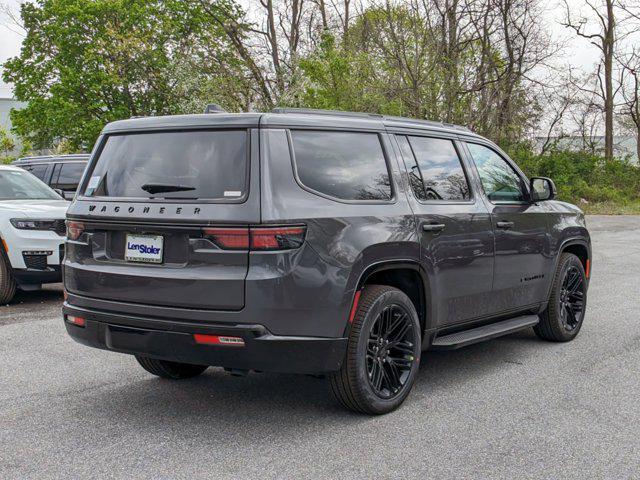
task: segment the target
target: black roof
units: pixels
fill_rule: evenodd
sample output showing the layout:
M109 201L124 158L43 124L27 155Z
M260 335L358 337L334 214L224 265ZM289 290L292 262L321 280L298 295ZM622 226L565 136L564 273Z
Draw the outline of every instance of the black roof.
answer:
M201 114L146 117L140 117L117 121L107 124L102 133L113 133L125 131L206 128L242 128L261 127L286 128L286 127L347 129L383 131L388 129L399 130L426 130L465 136L478 136L466 127L440 122L374 114L325 110L286 108L276 108L272 112L260 113L238 113L216 112Z
M13 165L18 165L48 163L56 163L88 161L90 154L62 154L60 155L53 155L31 156L20 158L12 162Z

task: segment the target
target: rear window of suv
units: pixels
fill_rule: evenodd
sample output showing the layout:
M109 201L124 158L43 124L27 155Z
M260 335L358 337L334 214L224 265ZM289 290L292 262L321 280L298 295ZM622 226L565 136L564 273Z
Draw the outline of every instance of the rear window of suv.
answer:
M389 201L392 197L392 192L389 173L384 153L378 134L374 133L319 131L291 131L297 175L302 185L313 191L341 200L360 201Z
M247 188L247 132L243 130L203 131L157 132L107 135L97 162L84 187L84 195L102 197L225 200L238 200L245 196Z

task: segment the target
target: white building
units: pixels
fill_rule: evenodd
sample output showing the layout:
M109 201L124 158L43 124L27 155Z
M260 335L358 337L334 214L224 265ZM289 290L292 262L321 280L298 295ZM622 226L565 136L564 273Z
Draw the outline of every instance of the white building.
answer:
M0 88L0 127L4 128L11 135L11 126L10 113L11 109L17 108L18 109L26 106L26 103L17 101L12 97L9 89L4 88ZM15 153L17 154L20 150L19 142L16 138L16 146Z
M579 150L585 148L587 144L593 144L597 152L601 154L604 152L605 141L603 136L596 136L586 141L580 136L568 136L559 139L552 137L551 142L557 141L559 148L571 150ZM632 136L620 136L616 135L614 138L614 156L621 158L627 158L633 163L639 164L636 142L636 138ZM540 150L547 141L548 137L536 137L535 142L537 149Z

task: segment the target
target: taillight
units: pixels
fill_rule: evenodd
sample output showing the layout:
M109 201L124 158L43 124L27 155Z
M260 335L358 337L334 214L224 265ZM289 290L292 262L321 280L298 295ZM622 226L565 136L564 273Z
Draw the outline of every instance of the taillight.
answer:
M219 247L226 250L249 250L249 230L246 226L245 228L206 228L203 230L203 234Z
M293 226L289 227L261 227L251 228L250 232L251 250L281 250L298 248L303 244L306 228L303 226Z
M84 224L80 222L71 221L67 221L66 226L67 238L71 240L77 240L84 231Z
M221 227L207 228L203 229L203 234L212 241L219 247L226 250L249 250L253 251L284 250L299 248L303 244L306 231L306 226L283 226L281 227L249 227L239 228Z

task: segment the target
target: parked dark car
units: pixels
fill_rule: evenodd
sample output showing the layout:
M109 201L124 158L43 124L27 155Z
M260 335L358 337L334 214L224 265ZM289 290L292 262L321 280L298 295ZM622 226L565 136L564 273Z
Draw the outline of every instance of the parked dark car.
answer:
M61 155L43 156L23 157L11 163L28 171L47 184L53 189L61 191L65 199L69 200L73 198L89 158L90 154L74 154L70 155Z
M182 379L200 374L209 366L220 366L237 375L253 370L327 375L336 398L347 408L370 414L386 413L400 405L411 391L424 349L453 349L530 327L543 339L562 342L574 339L584 320L591 256L590 241L583 214L577 207L554 199L555 187L549 178L529 178L494 144L462 127L432 122L363 114L281 109L271 113L215 114L130 119L107 124L67 217L68 237L63 273L67 298L62 309L67 330L75 340L86 345L135 355L142 367L161 378Z

